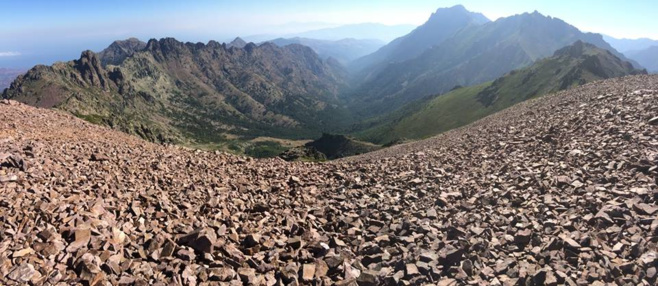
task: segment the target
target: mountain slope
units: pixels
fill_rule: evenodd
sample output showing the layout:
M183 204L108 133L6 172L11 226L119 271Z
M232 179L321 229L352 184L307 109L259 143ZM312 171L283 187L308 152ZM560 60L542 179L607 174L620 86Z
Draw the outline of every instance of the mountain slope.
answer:
M235 39L225 46L227 46L227 48L235 47L236 48L243 48L248 44L246 41L239 37L236 37Z
M298 44L310 47L322 58L325 59L331 57L337 60L341 64L345 65L352 61L375 51L385 44L379 40L363 40L350 38L335 41L311 39L307 38L297 38L279 38L269 41L279 46L284 46L292 44Z
M0 101L0 186L3 210L0 285L112 285L129 284L146 285L154 281L167 285L231 284L268 285L286 284L435 285L656 285L655 271L658 260L655 237L658 232L658 151L658 118L654 118L658 101L658 76L634 76L594 83L518 105L460 129L426 140L323 164L252 159L227 154L152 144L125 134L84 122L64 113Z
M327 114L336 114L336 96L343 85L342 72L336 64L323 61L309 48L297 44L281 48L271 44L260 45L248 44L243 48L229 48L214 41L204 44L183 43L171 38L158 40L150 40L144 49L126 58L119 66L103 67L98 56L89 51L83 53L79 60L47 66L37 66L18 78L11 89L5 91L4 96L36 106L63 109L93 122L105 124L155 141L194 142L219 142L234 138L260 136L285 137L312 136L319 133L318 129L335 121L328 122Z
M453 35L460 30L471 25L478 25L490 22L487 18L481 14L467 11L461 4L450 8L441 8L431 15L429 19L422 25L416 28L408 34L394 40L382 48L371 54L359 59L350 65L350 69L354 71L373 69L379 64L393 62L397 62L413 58L430 48L441 43L446 39Z
M469 123L518 103L535 97L580 85L597 80L647 72L634 69L630 63L621 60L608 51L578 40L576 43L556 51L553 56L539 61L529 67L514 71L492 82L470 87L458 88L448 93L413 104L402 113L397 113L382 126L378 126L361 133L360 137L378 143L384 143L397 140L401 138L416 139L431 136Z
M627 52L628 57L636 61L641 65L651 72L658 73L658 45L652 46L642 50L630 51Z
M131 56L135 53L142 50L146 47L146 43L139 40L135 38L128 38L130 39L119 41L115 41L107 48L97 54L100 61L103 66L110 65L118 65L122 63L125 59Z
M416 58L401 62L388 64L385 68L374 73L352 93L353 106L361 113L380 114L399 107L408 102L434 94L446 92L458 85L467 86L492 80L503 75L511 70L527 66L539 59L550 56L557 50L578 40L590 43L610 51L622 59L627 60L624 56L618 53L597 34L583 33L576 28L559 19L545 16L535 12L503 18L483 25L473 25L463 29L443 43L428 50Z

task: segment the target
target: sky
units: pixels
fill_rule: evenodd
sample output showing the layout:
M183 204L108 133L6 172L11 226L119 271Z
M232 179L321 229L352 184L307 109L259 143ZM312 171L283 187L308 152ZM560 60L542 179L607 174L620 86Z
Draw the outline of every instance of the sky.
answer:
M50 64L55 61L64 61L77 58L82 50L100 51L116 40L136 37L144 41L151 38L174 37L182 41L205 42L210 40L227 41L237 36L264 35L280 36L310 30L359 23L380 23L388 25L408 24L419 25L425 22L436 9L461 4L471 11L482 13L492 20L526 12L538 11L543 14L559 18L586 32L596 32L619 38L638 38L643 37L658 39L658 5L655 0L604 0L592 1L572 0L568 1L552 0L531 1L527 0L498 1L484 0L326 0L322 1L302 0L215 0L179 1L163 0L122 0L88 1L66 0L61 1L45 0L0 0L0 67L19 68L28 68L36 64Z

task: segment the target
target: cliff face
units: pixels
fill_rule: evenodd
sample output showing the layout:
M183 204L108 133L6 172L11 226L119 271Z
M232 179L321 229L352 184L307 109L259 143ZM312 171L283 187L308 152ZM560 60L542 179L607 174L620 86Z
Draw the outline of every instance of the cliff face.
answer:
M212 41L207 44L183 43L171 38L151 40L139 51L133 51L116 65L106 65L108 47L100 56L90 51L83 52L80 59L51 66L37 66L18 78L4 93L4 97L41 107L53 107L68 111L93 122L105 124L131 133L135 133L154 141L188 141L211 142L234 136L273 135L288 137L314 133L319 126L328 122L328 111L337 108L337 94L344 85L344 74L336 64L319 58L311 49L298 45L279 47L272 44L257 45L248 44L242 48L231 47Z

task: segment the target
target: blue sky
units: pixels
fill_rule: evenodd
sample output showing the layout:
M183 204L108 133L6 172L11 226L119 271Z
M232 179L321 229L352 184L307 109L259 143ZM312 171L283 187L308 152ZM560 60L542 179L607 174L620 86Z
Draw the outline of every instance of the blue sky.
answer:
M90 1L0 0L0 67L28 67L37 63L49 64L57 60L69 60L77 57L83 49L101 50L114 40L137 37L143 40L171 36L184 41L205 42L212 39L224 42L236 36L246 36L258 34L276 34L280 35L345 24L371 22L391 25L400 24L420 25L438 8L461 4L471 11L480 12L494 21L498 18L536 10L543 14L560 18L584 31L602 33L617 37L634 38L645 37L658 39L658 5L655 0L543 1L509 1L473 0L469 1L431 0L350 0L314 1L304 0L176 1L136 0Z

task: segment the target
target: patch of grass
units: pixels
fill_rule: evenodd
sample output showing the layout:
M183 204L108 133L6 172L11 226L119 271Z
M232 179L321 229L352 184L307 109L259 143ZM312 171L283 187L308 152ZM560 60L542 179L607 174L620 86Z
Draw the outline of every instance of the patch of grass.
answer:
M261 158L270 158L275 157L287 149L287 148L276 142L270 141L263 141L261 142L256 142L246 148L245 149L245 154L252 157Z
M78 113L74 113L74 116L94 124L100 125L104 123L105 117L102 116L97 114L88 114L86 115Z
M398 119L385 125L375 127L365 131L356 134L356 136L372 142L383 143L387 143L397 141L403 138L419 139L429 137L454 128L462 126L490 114L490 110L477 101L476 95L485 88L491 84L487 83L481 85L457 89L445 94L426 101L419 109L404 117Z

